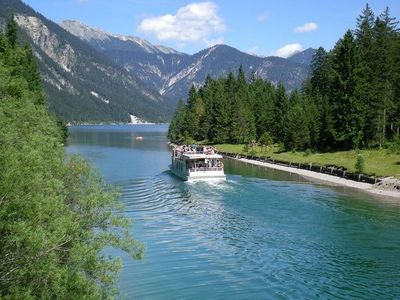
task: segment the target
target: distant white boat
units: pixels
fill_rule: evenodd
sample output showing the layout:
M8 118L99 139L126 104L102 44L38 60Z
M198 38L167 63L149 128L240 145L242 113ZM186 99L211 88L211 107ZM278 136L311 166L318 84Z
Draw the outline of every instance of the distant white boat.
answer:
M141 136L136 136L136 138L135 139L139 141L143 140L143 137Z
M172 154L172 161L169 169L178 177L186 181L201 180L211 180L220 179L225 180L224 168L221 160L223 157L215 152L213 148L186 146L178 146L173 149Z

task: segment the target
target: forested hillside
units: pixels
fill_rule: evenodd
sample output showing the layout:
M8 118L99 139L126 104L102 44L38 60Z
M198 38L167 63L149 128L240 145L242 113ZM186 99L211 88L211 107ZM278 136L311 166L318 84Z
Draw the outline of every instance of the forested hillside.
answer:
M237 77L232 74L215 80L208 78L204 86L198 89L191 88L187 104L180 103L178 109L169 129L169 138L176 142L185 142L193 140L215 143L244 143L256 140L269 141L283 144L284 148L300 150L309 149L320 150L345 150L349 149L383 147L388 142L399 143L400 113L400 37L397 20L390 16L388 8L376 18L368 4L357 20L357 26L354 31L348 30L331 51L326 52L323 48L319 48L313 58L309 79L305 82L300 90L287 93L281 84L277 87L256 77L246 78L242 68Z
M142 255L142 246L128 234L129 223L121 214L117 214L120 208L116 191L103 183L92 169L78 157L66 157L63 145L65 133L54 117L48 113L35 59L30 48L27 44L21 47L18 43L16 22L11 17L7 26L6 35L0 34L0 218L0 299L101 299L112 295L119 262L105 257L103 251L105 246L113 246L124 250L138 258Z
M156 122L164 122L169 119L173 113L174 106L164 99L158 92L146 87L136 78L88 45L55 23L36 12L30 7L19 0L0 0L0 25L13 13L18 26L19 38L31 45L34 55L37 59L49 109L65 120L73 122L130 122L130 114L134 115L145 120Z

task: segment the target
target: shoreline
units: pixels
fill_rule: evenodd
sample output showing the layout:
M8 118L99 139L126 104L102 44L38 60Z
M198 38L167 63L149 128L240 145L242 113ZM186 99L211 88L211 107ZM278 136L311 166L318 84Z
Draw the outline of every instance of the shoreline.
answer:
M297 174L306 178L324 182L325 183L330 183L335 185L348 187L356 189L361 190L368 193L380 196L395 198L400 202L400 192L389 190L381 189L377 187L373 184L362 182L358 182L347 179L313 171L295 168L264 162L243 158L237 158L229 157L227 158L258 166L263 166L267 168L279 170L293 174Z
M67 128L68 127L79 126L104 126L104 125L108 126L112 126L117 125L115 126L126 125L167 125L170 123L125 123L121 122L123 123L66 123Z

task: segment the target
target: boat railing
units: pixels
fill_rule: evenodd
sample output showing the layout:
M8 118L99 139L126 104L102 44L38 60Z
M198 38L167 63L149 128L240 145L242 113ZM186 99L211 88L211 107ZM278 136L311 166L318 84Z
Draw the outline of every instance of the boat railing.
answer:
M195 172L212 171L223 171L223 167L199 167L195 168L189 168L189 171L191 172Z
M185 154L204 154L204 152L202 151L185 151L181 153Z
M177 155L179 153L180 155L185 154L207 154L205 155L215 154L215 151L182 151L178 150L176 151Z

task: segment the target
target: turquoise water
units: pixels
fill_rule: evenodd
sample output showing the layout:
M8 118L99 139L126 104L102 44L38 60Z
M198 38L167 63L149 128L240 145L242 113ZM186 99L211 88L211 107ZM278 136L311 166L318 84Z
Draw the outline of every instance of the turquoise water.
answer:
M100 171L106 180L122 188L121 200L125 205L127 215L134 219L132 234L146 245L146 258L142 261L132 261L122 252L113 252L114 255L121 255L124 263L119 282L122 299L365 299L400 299L400 204L388 199L380 199L349 189L313 184L297 176L231 161L225 161L227 180L222 183L185 183L173 177L168 170L170 160L166 136L167 126L127 125L123 126L83 126L70 128L68 153L79 153L91 161ZM134 139L137 135L145 137L141 142Z

